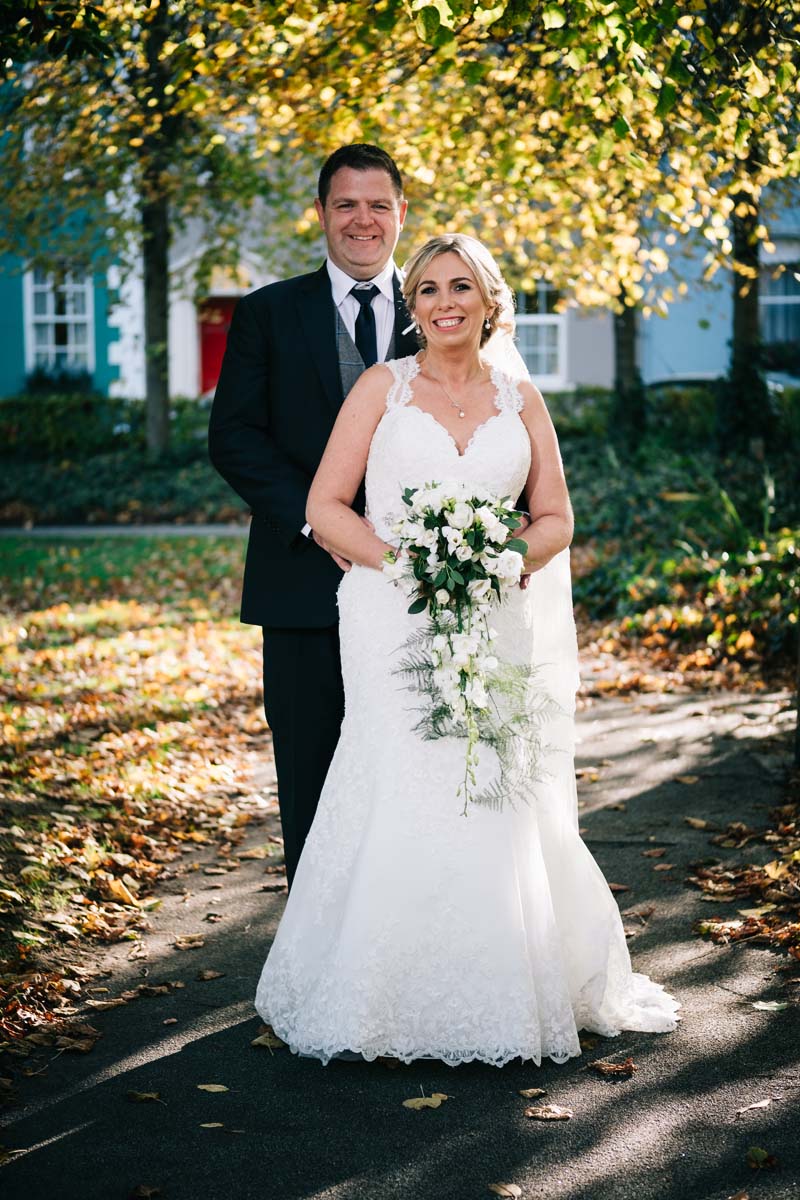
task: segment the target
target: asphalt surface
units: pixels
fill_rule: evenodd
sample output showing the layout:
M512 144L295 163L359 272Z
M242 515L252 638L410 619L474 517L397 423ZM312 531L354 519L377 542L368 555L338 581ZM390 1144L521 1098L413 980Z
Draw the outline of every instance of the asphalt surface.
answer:
M608 879L631 887L618 897L622 911L655 906L648 921L625 915L634 965L666 985L684 1003L678 1031L667 1035L627 1034L604 1040L567 1064L450 1067L428 1062L392 1069L379 1063L318 1062L251 1045L261 1026L251 1007L258 974L285 900L262 861L248 860L226 875L204 874L213 857L190 850L161 890L165 900L144 940L145 957L130 959L130 945L113 946L101 956L110 996L141 982L183 981L185 987L85 1017L104 1034L88 1055L43 1053L44 1074L18 1081L18 1100L0 1140L20 1152L0 1171L0 1193L8 1200L125 1200L141 1185L167 1200L465 1200L489 1195L490 1183L515 1183L524 1197L552 1200L726 1200L743 1192L752 1200L796 1200L800 1194L800 1000L784 983L786 959L754 946L716 947L692 933L692 922L713 912L733 916L738 905L707 903L685 882L690 862L708 855L767 862L770 849L755 843L743 852L709 845L709 834L686 825L686 816L763 825L769 806L779 800L792 720L787 697L694 694L596 701L580 714L579 781L585 837ZM573 1119L547 1123L526 1119L519 1088L546 1087L546 1100L573 1109ZM265 823L251 830L248 844L261 844L276 825L273 776L266 753L251 782L265 799ZM633 1077L611 1083L586 1069L598 1057L620 1061L631 1054L638 1068ZM421 1093L445 1092L450 1098L436 1110L410 1111L401 1102ZM760 1147L779 1160L775 1169L753 1170L746 1162L750 1147ZM204 947L180 952L172 945L177 934L204 933ZM132 1103L127 1092L158 1092L161 1101ZM754 1001L791 1000L779 1011L756 1010ZM199 969L222 971L221 978L200 982ZM668 853L656 861L641 852L658 845ZM223 1084L227 1092L201 1091L204 1083ZM672 871L654 871L655 862L674 864Z

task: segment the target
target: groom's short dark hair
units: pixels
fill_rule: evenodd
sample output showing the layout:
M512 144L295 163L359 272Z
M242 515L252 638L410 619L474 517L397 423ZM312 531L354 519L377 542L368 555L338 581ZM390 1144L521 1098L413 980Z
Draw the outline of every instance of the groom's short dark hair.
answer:
M385 171L389 176L398 198L402 198L403 192L402 178L395 162L385 151L374 145L363 143L354 143L339 148L330 155L323 165L319 176L318 187L319 202L324 206L327 200L333 175L342 168L349 168L362 171L377 169Z

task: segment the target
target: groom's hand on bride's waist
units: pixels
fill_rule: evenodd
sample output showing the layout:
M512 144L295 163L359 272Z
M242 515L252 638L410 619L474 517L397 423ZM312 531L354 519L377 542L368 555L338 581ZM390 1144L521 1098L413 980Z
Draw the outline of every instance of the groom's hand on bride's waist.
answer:
M312 529L311 536L316 543L331 556L340 569L346 572L351 569L352 563L348 560L337 553L330 544L317 533L317 531ZM360 519L371 532L374 532L374 525L365 517L361 515Z

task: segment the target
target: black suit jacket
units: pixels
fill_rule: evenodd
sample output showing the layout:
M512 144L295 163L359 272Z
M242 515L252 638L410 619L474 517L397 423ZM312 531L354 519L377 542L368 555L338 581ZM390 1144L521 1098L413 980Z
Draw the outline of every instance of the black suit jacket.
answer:
M338 623L335 593L342 575L330 556L302 533L308 491L343 400L337 353L335 310L326 265L317 272L269 285L241 298L235 310L210 418L209 451L213 465L251 508L252 518L244 577L241 616L243 622L278 628L320 628ZM395 278L395 357L416 353L415 333L402 334L411 321Z

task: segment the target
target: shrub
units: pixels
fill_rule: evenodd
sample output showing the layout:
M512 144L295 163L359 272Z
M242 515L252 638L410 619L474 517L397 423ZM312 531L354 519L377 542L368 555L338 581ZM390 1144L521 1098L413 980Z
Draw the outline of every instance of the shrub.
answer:
M65 460L81 460L122 449L141 451L145 445L146 413L144 401L109 397L90 392L71 391L58 393L36 391L0 400L0 444L2 457L35 462L59 462ZM173 401L171 407L171 434L176 447L204 444L209 412L209 401L181 398Z

